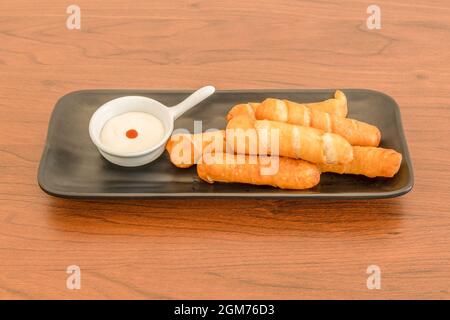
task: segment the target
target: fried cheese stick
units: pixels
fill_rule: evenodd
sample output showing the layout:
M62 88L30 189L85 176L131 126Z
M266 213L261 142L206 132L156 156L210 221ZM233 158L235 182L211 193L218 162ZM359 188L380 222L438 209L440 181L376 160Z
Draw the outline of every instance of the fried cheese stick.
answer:
M193 134L176 134L172 135L167 144L166 149L169 154L170 160L174 165L180 168L188 168L197 163L204 151L214 152L217 146L219 146L223 149L221 151L225 152L226 148L225 137L225 130L219 130L215 131Z
M265 156L221 154L217 153L215 156L211 157L212 161L206 161L208 154L204 154L202 159L197 165L197 172L199 177L203 180L209 183L219 182L238 183L244 183L258 185L268 185L284 189L306 189L311 188L318 184L320 180L320 171L316 165L303 160L280 157L267 157ZM278 167L271 172L264 173L264 169L268 167L267 163L271 161L278 161Z
M227 143L235 153L248 154L273 155L278 155L298 159L302 159L314 163L346 163L351 161L353 157L353 151L351 145L341 136L331 133L326 133L321 130L309 127L299 126L281 122L266 120L256 120L246 116L238 116L231 119L227 124L226 137Z
M347 100L345 94L339 90L335 91L334 98L319 102L313 103L303 103L305 104L297 103L312 110L324 112L334 115L338 117L346 117L348 112L347 104ZM247 104L239 104L235 106L231 109L227 115L227 121L236 116L240 115L244 115L255 116L260 103L249 103Z
M346 164L320 164L319 167L324 172L332 172L342 174L349 174L364 175L368 177L393 177L399 170L402 160L402 155L396 151L391 149L378 148L374 147L361 147L355 146L353 149L353 160Z

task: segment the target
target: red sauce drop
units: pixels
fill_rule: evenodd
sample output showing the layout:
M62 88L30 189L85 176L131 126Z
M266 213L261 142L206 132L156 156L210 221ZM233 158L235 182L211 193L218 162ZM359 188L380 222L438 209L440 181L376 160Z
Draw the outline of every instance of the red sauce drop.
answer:
M138 132L136 130L132 129L131 129L127 131L126 132L126 137L130 139L133 139L137 137L138 136Z

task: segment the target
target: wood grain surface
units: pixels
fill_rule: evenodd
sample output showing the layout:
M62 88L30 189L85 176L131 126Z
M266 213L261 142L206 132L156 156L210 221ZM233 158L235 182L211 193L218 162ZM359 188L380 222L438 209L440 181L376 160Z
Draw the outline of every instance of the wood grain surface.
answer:
M366 22L368 1L221 0L158 1L76 0L81 9L81 30L66 29L67 7L72 2L52 0L40 1L0 1L0 298L25 299L122 298L152 299L201 298L287 298L291 299L328 298L401 298L448 299L450 284L450 141L450 3L446 0L376 1L381 8L382 26L380 30L368 30ZM369 88L385 92L395 98L400 106L415 171L415 185L412 192L400 198L370 201L217 200L85 201L53 198L40 190L36 177L50 115L57 98L71 91L92 88L193 89L206 84L214 84L218 89L285 88ZM66 267L73 264L81 267L81 290L66 290ZM382 273L381 290L368 290L366 269L371 264L379 265Z

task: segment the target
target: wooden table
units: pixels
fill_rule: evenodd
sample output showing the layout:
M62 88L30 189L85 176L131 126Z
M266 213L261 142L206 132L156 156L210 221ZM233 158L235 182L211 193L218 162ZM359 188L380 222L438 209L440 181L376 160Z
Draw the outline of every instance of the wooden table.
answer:
M210 1L172 1L77 0L81 10L81 30L66 29L68 2L53 0L41 1L38 5L29 0L0 1L0 124L0 298L171 298L370 298L450 298L450 212L449 207L450 153L449 136L450 102L450 6L447 0L377 1L381 9L381 30L369 30L366 25L368 1L296 1L292 0ZM385 92L395 98L400 105L415 172L415 188L407 195L397 199L361 201L223 200L85 201L53 198L40 190L36 177L50 115L57 98L71 91L90 88L192 89L211 83L220 89L283 88L369 88ZM66 267L75 264L81 268L81 290L68 290ZM381 290L369 290L366 285L368 265L381 267Z

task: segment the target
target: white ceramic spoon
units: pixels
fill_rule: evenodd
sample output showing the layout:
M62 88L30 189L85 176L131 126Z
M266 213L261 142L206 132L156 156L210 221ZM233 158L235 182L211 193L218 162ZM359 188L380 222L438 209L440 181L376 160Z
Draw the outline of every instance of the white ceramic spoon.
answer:
M99 107L91 117L89 125L89 133L91 139L105 159L117 165L131 167L143 165L151 162L158 158L164 151L166 144L174 129L174 121L187 111L207 98L215 92L214 86L206 86L199 89L175 106L168 107L153 99L141 96L126 96L115 99L108 102ZM160 142L147 150L131 153L113 151L102 143L100 137L101 131L106 122L110 119L126 112L145 112L154 116L160 120L165 128L163 137Z

